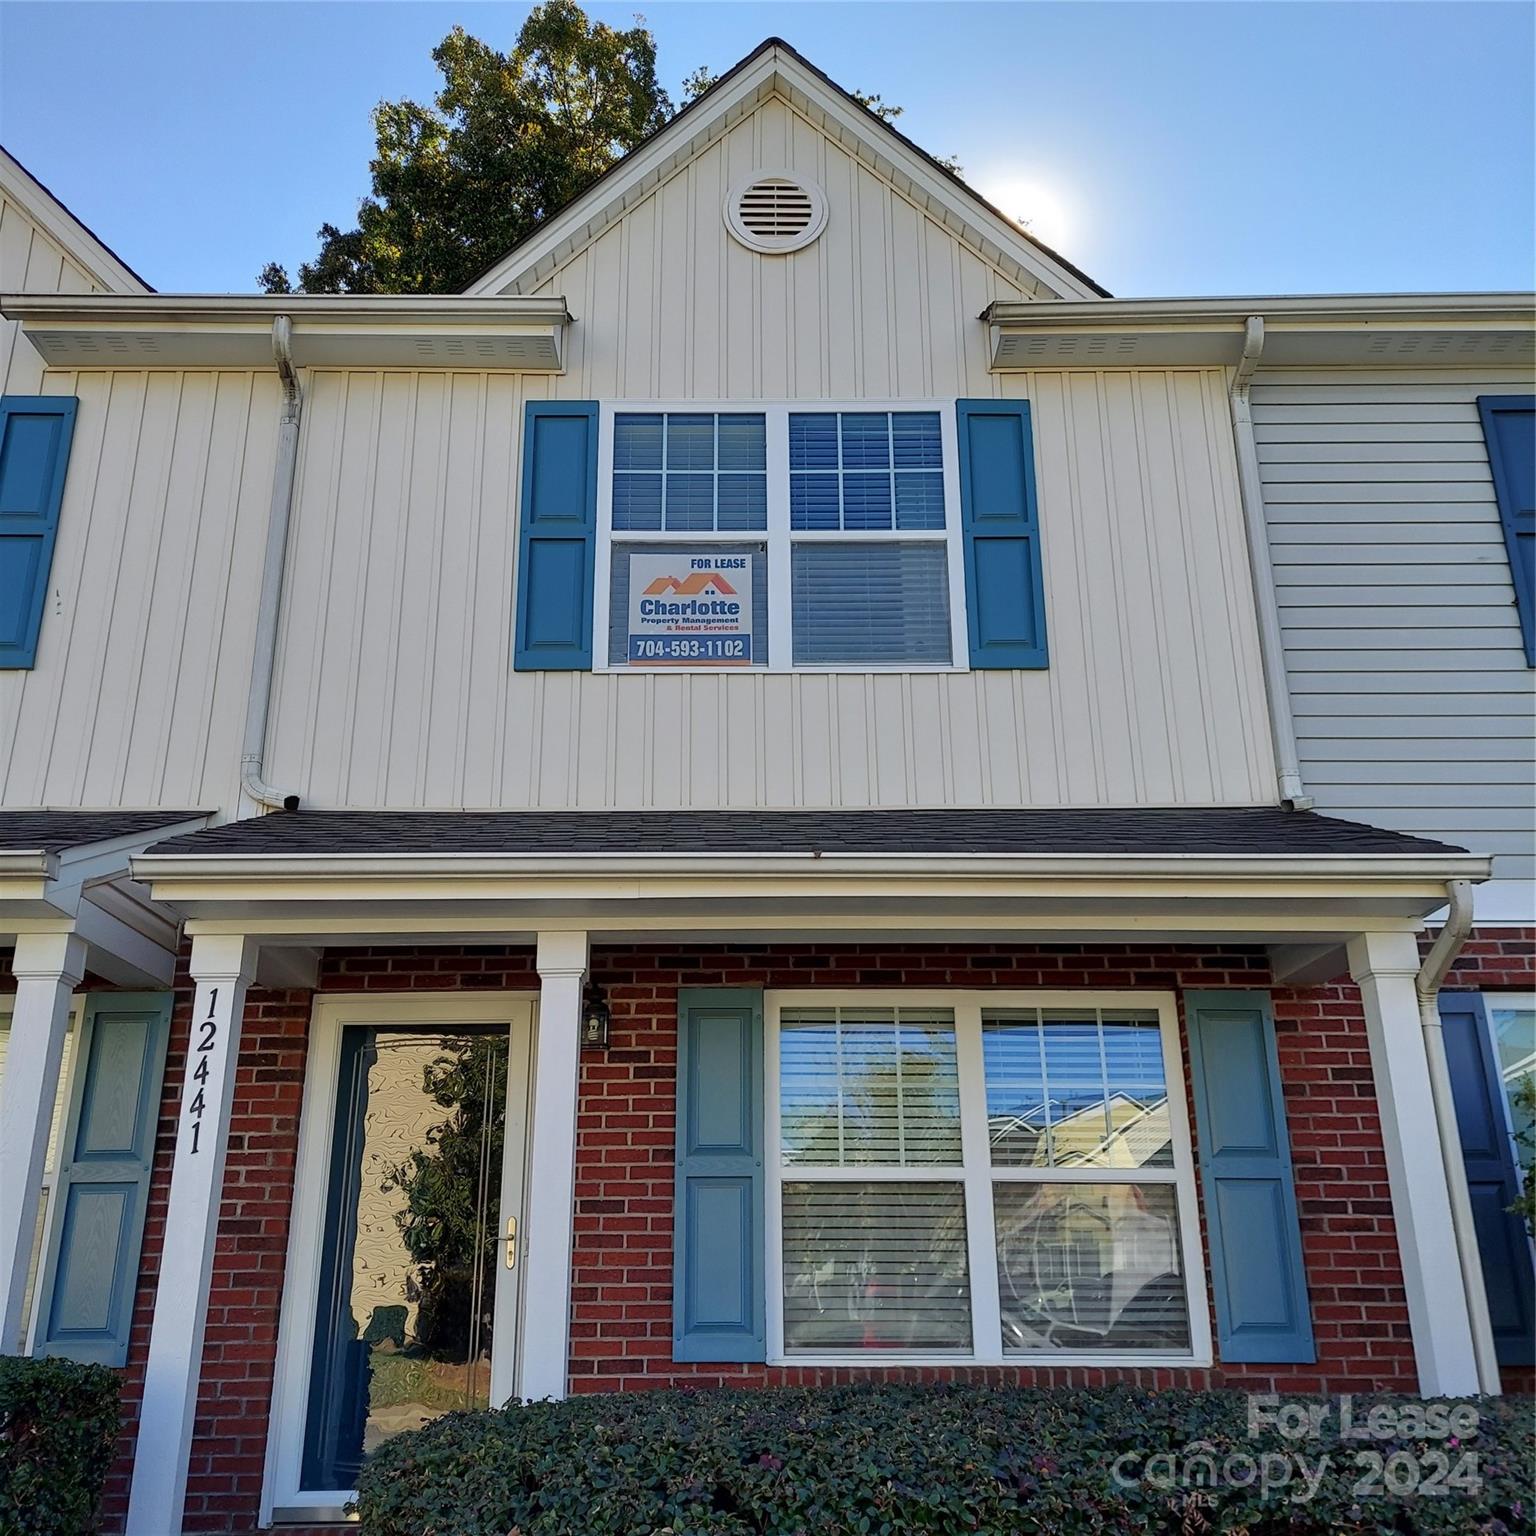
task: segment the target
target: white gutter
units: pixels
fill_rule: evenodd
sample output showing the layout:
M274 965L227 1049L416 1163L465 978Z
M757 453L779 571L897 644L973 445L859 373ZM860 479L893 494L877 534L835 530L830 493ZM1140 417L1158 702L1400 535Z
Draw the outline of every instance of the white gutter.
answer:
M1536 320L1536 293L1516 291L1491 293L1288 295L1233 297L1182 297L1082 300L999 300L989 304L980 317L990 323L1029 328L1053 328L1065 323L1104 324L1118 321L1187 324L1229 324L1241 327L1248 316L1262 312L1272 324L1319 325L1394 323L1506 322L1529 328Z
M1415 982L1437 1126L1470 1325L1480 1392L1499 1395L1501 1386L1477 1238L1460 1141L1438 1001L1439 990L1474 922L1471 886L1464 880L1451 880L1446 887L1450 898L1446 920L1423 962Z
M1264 348L1264 319L1254 314L1246 319L1243 349L1229 389L1229 403L1237 465L1240 499L1243 510L1266 694L1281 801L1295 809L1309 809L1313 803L1303 786L1286 669L1275 579L1269 543L1262 484L1250 405L1250 385Z
M287 315L279 315L272 321L272 350L283 392L283 410L280 420L241 761L241 790L256 812L279 808L291 799L290 809L297 808L298 799L269 784L264 777L264 756L271 700L288 533L294 488L303 396L291 358L292 325Z
M1280 855L932 854L704 853L689 851L681 868L678 855L510 853L172 853L143 855L133 861L134 877L145 880L352 879L444 879L641 875L673 880L766 877L815 873L819 877L916 875L925 878L1181 879L1202 878L1259 881L1356 879L1424 883L1438 895L1448 881L1489 879L1491 860L1476 855Z
M149 294L145 295L0 293L0 315L25 323L97 323L107 325L177 325L243 322L262 327L278 319L297 319L302 327L364 322L413 332L436 325L564 324L571 319L564 297L509 296L283 295Z

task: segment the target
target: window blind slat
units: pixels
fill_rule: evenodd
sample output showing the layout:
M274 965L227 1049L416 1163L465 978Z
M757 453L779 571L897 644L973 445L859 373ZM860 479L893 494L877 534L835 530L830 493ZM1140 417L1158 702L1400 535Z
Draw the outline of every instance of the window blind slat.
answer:
M941 544L881 543L797 544L792 551L792 612L793 662L802 665L868 664L872 665L947 664L952 660L946 548Z
M1110 1353L1188 1350L1190 1339L1175 1188L1166 1184L997 1184L994 1191L1004 1352L1099 1351Z
M968 1350L972 1339L963 1188L958 1184L835 1184L791 1183L783 1188L784 1337L787 1354L845 1350Z

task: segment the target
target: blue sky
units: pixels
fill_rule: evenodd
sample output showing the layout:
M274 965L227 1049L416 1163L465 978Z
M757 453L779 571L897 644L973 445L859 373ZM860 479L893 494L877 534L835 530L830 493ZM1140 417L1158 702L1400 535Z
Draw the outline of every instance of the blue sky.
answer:
M781 34L839 82L905 106L901 129L934 153L958 155L969 177L1116 293L1128 295L1530 287L1536 262L1535 8L1523 3L1255 3L639 4L589 9L617 25L642 8L658 39L662 75L670 90L700 63L721 71L770 34ZM0 141L161 291L249 291L267 259L295 265L313 252L320 222L348 223L367 184L371 106L381 98L431 97L437 79L429 51L454 22L505 48L527 9L520 5L293 3L0 3Z

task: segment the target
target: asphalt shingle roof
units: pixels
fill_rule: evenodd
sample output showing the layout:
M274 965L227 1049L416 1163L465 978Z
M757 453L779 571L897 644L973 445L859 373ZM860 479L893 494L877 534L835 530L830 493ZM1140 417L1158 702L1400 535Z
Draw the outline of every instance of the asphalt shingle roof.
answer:
M1110 855L1226 854L1249 855L1448 854L1466 850L1357 823L1278 807L1179 809L932 809L736 811L291 811L217 826L155 844L151 854L299 855L356 854L488 855L732 853Z
M110 841L139 834L147 835L157 830L200 818L205 812L190 810L120 811L40 810L0 810L0 851L41 851L53 853L74 847Z

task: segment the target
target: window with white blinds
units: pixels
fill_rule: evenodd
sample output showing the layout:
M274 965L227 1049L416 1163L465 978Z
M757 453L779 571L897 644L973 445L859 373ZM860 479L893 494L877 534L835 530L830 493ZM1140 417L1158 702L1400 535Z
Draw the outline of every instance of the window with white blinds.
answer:
M770 1293L779 1301L769 1327L776 1358L963 1358L985 1363L1020 1358L1202 1362L1210 1357L1189 1139L1172 1000L1143 995L1127 1000L965 993L941 1005L926 997L769 994L772 1160Z
M964 582L952 411L924 408L802 410L780 404L733 409L608 409L601 558L595 618L597 650L612 668L744 666L795 669L927 669L965 664Z

